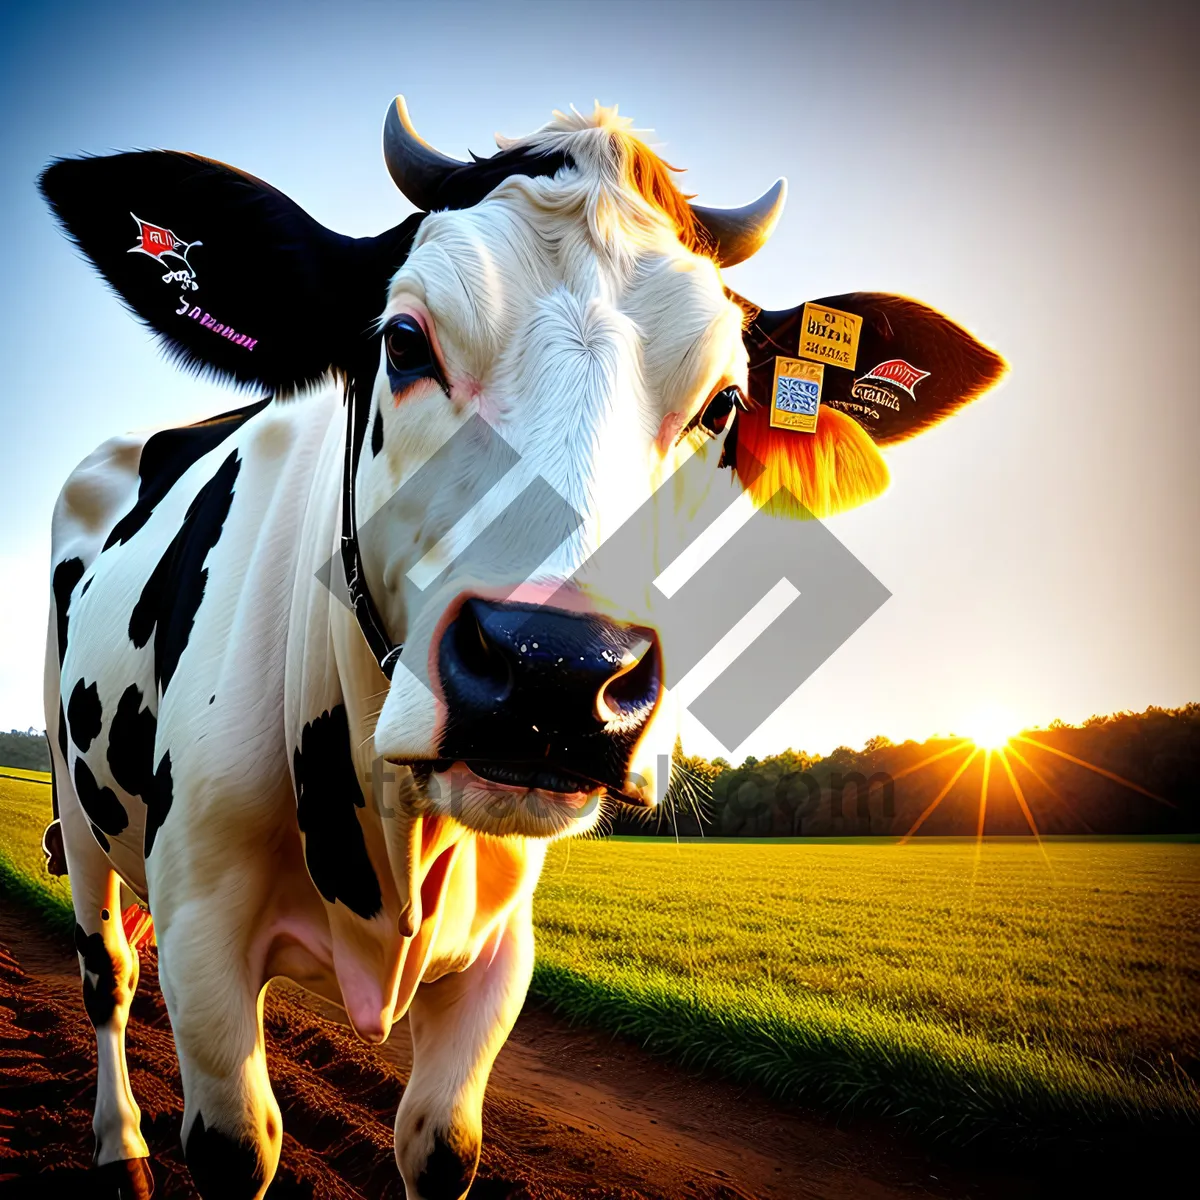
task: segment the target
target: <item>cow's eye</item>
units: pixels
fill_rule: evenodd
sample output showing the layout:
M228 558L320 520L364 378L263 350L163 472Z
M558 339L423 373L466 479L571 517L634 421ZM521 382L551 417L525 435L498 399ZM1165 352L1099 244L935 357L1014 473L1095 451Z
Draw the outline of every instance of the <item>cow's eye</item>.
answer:
M389 380L394 395L416 382L424 378L441 379L441 374L433 354L427 335L415 318L404 314L386 326L384 340Z
M735 385L724 388L713 396L700 415L699 425L711 437L718 436L726 431L732 421L736 410L745 406L740 389Z

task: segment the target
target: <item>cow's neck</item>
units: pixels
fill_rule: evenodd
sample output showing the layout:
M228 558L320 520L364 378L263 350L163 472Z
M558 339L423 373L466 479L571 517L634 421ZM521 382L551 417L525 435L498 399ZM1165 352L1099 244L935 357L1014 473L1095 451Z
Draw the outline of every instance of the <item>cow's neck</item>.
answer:
M324 407L330 423L318 458L303 523L302 547L294 586L288 637L287 726L290 754L301 741L305 725L343 705L346 714L354 776L342 783L356 801L359 789L364 803L354 809L382 898L382 909L373 917L360 916L340 900L324 903L331 936L334 971L354 1027L372 1041L385 1036L393 1020L402 1015L433 959L448 914L458 945L441 953L464 965L478 954L489 933L487 914L476 905L474 837L456 823L426 813L407 769L375 761L373 729L388 685L351 611L315 580L324 576L340 545L341 466L346 429L344 412L339 404L335 410Z

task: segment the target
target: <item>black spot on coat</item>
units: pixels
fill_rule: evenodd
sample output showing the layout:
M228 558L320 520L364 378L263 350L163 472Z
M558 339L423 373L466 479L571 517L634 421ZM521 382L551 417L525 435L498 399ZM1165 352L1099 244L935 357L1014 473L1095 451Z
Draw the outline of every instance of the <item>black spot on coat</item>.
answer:
M269 397L252 404L191 425L163 430L153 435L144 446L139 465L139 489L135 505L114 526L104 545L104 549L127 542L147 521L157 506L192 465L219 445L252 417L262 411L270 401Z
M173 780L169 750L163 757L155 773L148 795L143 792L143 798L147 805L144 835L144 856L148 857L152 849L158 831L164 823L169 813L173 800Z
M68 736L65 712L60 698L58 719L57 740L58 744L64 763L69 763L68 746Z
M377 456L383 448L383 424L381 408L376 408L371 431L371 449L373 457Z
M86 687L83 678L79 678L73 690L67 708L67 713L72 740L81 752L86 752L102 728L102 707L100 702L96 682Z
M266 1170L256 1145L247 1141L240 1141L220 1129L206 1126L202 1112L197 1117L188 1135L185 1150L185 1158L194 1183L203 1200L249 1200L257 1194L266 1178Z
M52 588L55 605L57 640L60 668L63 662L67 646L70 601L72 592L84 573L84 564L80 558L74 557L60 562L54 570L52 578Z
M86 973L83 979L83 995L85 1008L94 1027L98 1028L105 1025L111 1020L116 1004L116 978L113 963L100 933L86 935L80 925L76 924L74 934L75 947L82 960ZM92 982L88 975L97 976L96 983Z
M190 637L196 616L203 598L208 576L205 559L218 542L232 503L234 485L241 467L236 450L228 456L210 480L204 484L189 506L181 527L165 551L145 585L130 617L128 633L135 647L143 648L154 635L155 679L161 693L165 691Z
M114 792L110 788L99 786L91 770L82 756L77 756L74 769L74 781L76 793L85 813L94 826L106 835L117 836L128 826L128 816ZM102 840L102 844L107 851L107 843Z
M142 708L143 694L136 684L130 684L122 694L110 727L107 756L110 771L114 780L126 792L148 801L154 780L154 757L156 730L156 716L147 708Z
M425 1200L459 1200L467 1191L474 1177L478 1156L478 1148L469 1151L464 1148L458 1150L439 1132L435 1137L434 1146L417 1180L418 1191Z
M305 836L305 858L311 878L324 899L331 904L339 900L359 916L368 920L378 914L382 906L381 890L367 853L364 836L354 811L366 803L353 765L347 716L341 703L306 725L293 758L298 823Z

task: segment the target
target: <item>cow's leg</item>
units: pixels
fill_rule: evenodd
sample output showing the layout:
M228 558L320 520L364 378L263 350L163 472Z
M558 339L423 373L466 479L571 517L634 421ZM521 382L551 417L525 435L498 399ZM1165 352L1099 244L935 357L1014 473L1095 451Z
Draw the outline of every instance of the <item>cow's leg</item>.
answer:
M413 1069L395 1120L395 1151L409 1200L457 1200L468 1191L478 1163L482 1131L482 1103L490 1070L522 1007L533 967L533 940L530 904L526 902L513 913L492 955L489 945L470 968L418 988L408 1014L413 1043Z
M140 1131L140 1112L132 1094L125 1055L125 1031L139 973L137 952L130 947L122 923L119 879L94 836L73 792L60 796L62 834L70 878L76 923L74 940L80 963L85 1007L95 1031L97 1050L97 1092L93 1123L95 1138L94 1161L125 1200L146 1200L153 1192L153 1180L147 1161L149 1151ZM61 792L66 793L71 784L56 753L56 777Z
M274 1176L280 1156L282 1129L281 1115L269 1083L261 1015L265 984L251 962L247 944L254 926L229 898L237 892L238 880L217 879L211 892L190 900L172 913L168 924L158 926L160 979L175 1037L184 1094L183 1148L194 1183L203 1200L253 1200L263 1194Z

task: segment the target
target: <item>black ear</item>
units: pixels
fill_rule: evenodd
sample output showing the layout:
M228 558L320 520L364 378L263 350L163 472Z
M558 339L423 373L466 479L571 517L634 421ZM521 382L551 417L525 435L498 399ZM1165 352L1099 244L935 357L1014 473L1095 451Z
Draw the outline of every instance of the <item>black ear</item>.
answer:
M41 176L40 189L64 228L131 309L162 337L169 353L184 366L236 382L285 391L316 381L330 369L350 371L373 337L373 322L384 307L389 278L407 257L421 214L375 238L352 239L328 230L270 185L219 162L180 152L153 151L56 161Z
M751 399L769 408L774 402L777 357L823 364L819 403L841 411L860 424L877 444L886 445L911 437L938 423L996 383L1007 369L1003 359L943 314L910 298L887 294L863 292L817 299L794 309L771 312L755 310L744 335L750 361Z

